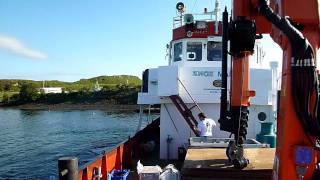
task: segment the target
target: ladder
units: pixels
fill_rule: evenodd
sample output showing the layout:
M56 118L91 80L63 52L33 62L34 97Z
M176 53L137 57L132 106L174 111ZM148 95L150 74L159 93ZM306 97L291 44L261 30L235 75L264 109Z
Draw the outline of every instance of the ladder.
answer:
M194 107L197 107L197 104L188 109L187 105L184 102L179 95L171 95L169 97L176 107L187 123L192 131L193 131L196 136L199 136L198 132L192 127L197 126L198 123L197 122L191 111Z

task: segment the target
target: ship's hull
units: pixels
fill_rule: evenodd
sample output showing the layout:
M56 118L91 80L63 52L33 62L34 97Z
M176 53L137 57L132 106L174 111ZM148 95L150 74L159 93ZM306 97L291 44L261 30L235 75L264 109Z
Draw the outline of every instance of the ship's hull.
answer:
M181 172L181 179L258 179L270 179L272 175L273 160L274 152L274 148L252 148L246 149L246 154L251 162L247 168L243 170L234 169L228 160L224 148L213 148L208 147L204 148L192 147L193 146L188 147L186 156L179 160L175 161L161 161L159 158L159 153L158 149L160 141L160 119L158 118L134 136L123 142L99 157L95 160L84 165L78 172L78 179L81 180L98 179L107 180L109 172L110 173L115 169L130 169L130 174L128 179L139 179L136 169L137 161L141 160L144 165L159 165L163 167L170 163L174 164ZM155 148L151 151L146 151L143 147L144 144L150 141L154 141L156 144ZM260 161L261 157L265 160Z

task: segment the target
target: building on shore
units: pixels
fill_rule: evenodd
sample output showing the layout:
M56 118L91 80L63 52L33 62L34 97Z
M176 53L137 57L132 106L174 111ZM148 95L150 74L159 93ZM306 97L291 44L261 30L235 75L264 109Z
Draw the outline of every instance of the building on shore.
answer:
M41 89L40 87L40 92L44 92L42 93L47 94L53 93L52 94L62 93L63 92L62 87L42 87Z
M99 84L97 79L96 82L95 86L93 90L94 92L98 92L102 90L102 89Z

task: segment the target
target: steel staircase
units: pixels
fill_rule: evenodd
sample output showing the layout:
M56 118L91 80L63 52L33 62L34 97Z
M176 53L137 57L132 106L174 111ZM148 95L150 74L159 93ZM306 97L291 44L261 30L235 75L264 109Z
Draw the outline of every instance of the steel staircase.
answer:
M188 108L186 104L184 102L179 95L171 95L169 97L176 107L187 123L192 131L194 132L196 136L199 136L197 131L192 127L196 126L197 128L197 122L191 111L194 107L197 107L197 104L196 104L190 108Z

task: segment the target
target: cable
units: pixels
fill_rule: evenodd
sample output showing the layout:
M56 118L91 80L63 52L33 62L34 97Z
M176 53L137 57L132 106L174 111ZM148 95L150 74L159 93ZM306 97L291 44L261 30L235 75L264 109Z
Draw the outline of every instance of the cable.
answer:
M179 139L182 139L178 130L178 129L175 124L170 113L169 112L167 107L166 104L163 104L165 108L167 113L168 113L169 117L172 122L172 124L173 124L176 131L179 137Z
M136 133L140 131L141 130L142 120L142 116L143 110L142 109L142 105L139 105L139 119L138 126L136 132Z
M179 78L177 78L180 83L183 87L187 93L188 95L191 99L198 109L199 111L203 113L202 109L200 107L197 103L193 98L185 86Z
M197 3L197 0L195 0L192 8L191 13L193 13L193 11Z
M313 144L316 148L316 145L313 139L315 138L319 139L320 135L319 108L320 108L318 104L319 100L319 94L318 89L319 84L316 71L314 64L313 52L310 45L309 46L301 59L297 57L293 58L292 65L292 91L294 106L297 114L304 130L308 133L307 137L311 144Z
M284 33L288 38L290 42L292 55L291 62L291 67L292 77L291 81L292 89L292 97L294 109L303 128L306 133L306 137L317 150L318 148L315 142L320 139L320 116L319 95L319 84L318 77L316 71L316 67L315 63L314 52L311 45L299 30L295 27L293 22L289 19L278 16L267 4L267 0L260 0L259 9L260 13L266 17L268 21L269 21Z

